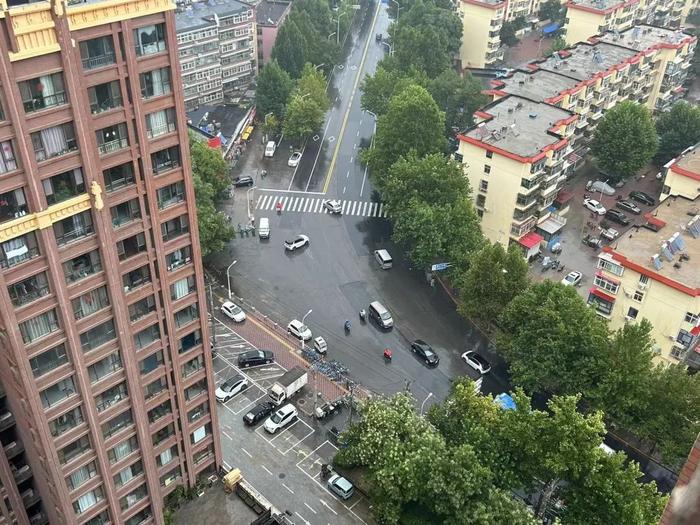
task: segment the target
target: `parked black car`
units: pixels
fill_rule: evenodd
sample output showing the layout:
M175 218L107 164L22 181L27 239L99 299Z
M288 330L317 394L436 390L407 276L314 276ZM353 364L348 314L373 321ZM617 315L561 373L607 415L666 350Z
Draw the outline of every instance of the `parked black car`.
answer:
M240 354L238 357L238 366L242 368L259 365L268 364L274 362L274 353L268 350L253 350Z
M249 411L243 416L243 420L246 425L251 426L256 424L269 415L276 407L273 403L269 401L265 401L258 404Z
M419 339L412 342L411 345L411 351L414 353L429 366L434 367L439 364L439 358L430 345L424 341Z
M610 209L606 211L605 217L611 221L619 224L625 226L629 225L630 221L626 215L622 212L618 210L614 209Z
M629 194L629 198L646 205L650 206L654 206L656 202L654 198L644 192L640 191L631 191Z
M251 186L255 183L254 182L253 178L250 176L239 176L241 177L236 177L233 181L233 186L238 187Z

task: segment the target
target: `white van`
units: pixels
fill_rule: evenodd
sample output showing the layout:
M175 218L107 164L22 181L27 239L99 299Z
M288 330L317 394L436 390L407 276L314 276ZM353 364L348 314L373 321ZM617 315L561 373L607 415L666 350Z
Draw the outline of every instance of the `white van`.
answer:
M393 260L388 251L384 249L374 250L374 256L380 267L380 268L385 270L392 268Z
M265 149L264 156L267 157L273 157L276 150L276 143L273 141L269 141L266 146Z
M269 219L265 217L261 217L259 223L258 230L258 234L259 238L264 239L268 239L270 235Z

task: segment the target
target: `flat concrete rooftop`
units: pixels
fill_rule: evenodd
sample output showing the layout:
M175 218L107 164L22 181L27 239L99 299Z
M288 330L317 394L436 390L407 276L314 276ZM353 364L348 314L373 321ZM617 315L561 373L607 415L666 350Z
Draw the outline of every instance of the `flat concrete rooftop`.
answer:
M638 51L646 50L656 45L665 43L675 44L690 36L682 31L647 25L641 25L626 30L618 34L609 31L599 38L600 41L621 46Z
M574 113L546 104L532 101L525 98L514 96L508 96L484 107L480 111L490 114L493 118L469 130L465 135L523 157L528 157L536 155L545 147L559 142L561 138L547 131L557 122L570 117Z
M677 198L669 197L655 210L656 218L666 223L659 231L655 232L646 228L632 229L619 240L614 250L628 259L659 274L692 288L700 288L700 271L698 271L698 261L700 261L700 238L696 239L681 230L695 215L700 214L700 197L693 201L679 197ZM689 255L689 259L685 261L680 261L680 253L674 254L673 261L669 261L663 257L661 250L662 243L670 239L675 232L680 232L680 236L684 242L685 248L680 252ZM651 261L654 254L660 254L664 266L657 271Z
M579 84L578 80L546 70L539 70L532 72L515 71L509 78L498 79L504 83L503 87L494 88L511 94L520 96L537 101L541 101L558 95L564 91L572 88Z
M682 155L680 159L675 162L675 166L700 175L700 144L698 144L693 147L693 149Z
M599 73L608 70L612 67L637 54L636 51L615 45L602 42L597 44L579 43L574 47L566 50L570 55L563 58L555 54L537 65L541 69L568 76L578 80L587 80Z
M573 4L575 6L579 6L598 10L603 11L614 8L618 6L622 6L625 2L622 0L571 0L567 3Z

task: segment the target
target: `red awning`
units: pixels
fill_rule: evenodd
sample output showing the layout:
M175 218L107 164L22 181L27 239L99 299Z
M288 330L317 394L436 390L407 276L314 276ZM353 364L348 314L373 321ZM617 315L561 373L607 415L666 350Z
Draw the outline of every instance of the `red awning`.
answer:
M615 302L615 297L611 296L607 294L595 287L593 287L589 289L590 293L606 301L611 303Z
M518 240L520 244L528 249L530 249L536 246L543 241L543 237L535 232L530 232L525 235Z
M555 200L555 202L559 203L560 204L564 204L570 201L573 197L573 193L569 191L563 190L561 190L557 196Z
M666 222L656 217L650 212L643 215L649 225L654 226L656 231L660 230L662 228L666 225Z
M694 336L696 336L700 335L700 326L697 326L692 329L691 328L690 334Z
M595 275L604 279L607 281L620 285L620 281L609 277L599 270L595 274Z

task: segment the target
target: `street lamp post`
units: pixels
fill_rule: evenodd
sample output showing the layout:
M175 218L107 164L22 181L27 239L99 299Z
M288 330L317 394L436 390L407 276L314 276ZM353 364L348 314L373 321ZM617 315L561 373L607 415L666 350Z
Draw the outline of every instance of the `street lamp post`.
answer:
M391 1L396 4L397 8L397 13L396 20L398 23L400 11L400 7L401 7L398 1L394 0Z
M337 32L333 32L329 34L327 38L327 40L330 40L331 37L337 34L335 33Z
M237 263L237 260L235 260L228 266L227 270L227 274L228 292L228 298L231 299L231 291L230 272L231 268Z
M388 43L383 40L382 39L381 43L386 46L387 46L389 50L389 54L392 55L393 55L393 45L392 45Z
M249 221L252 220L251 207L252 202L251 200L250 193L256 189L257 189L257 186L253 186L247 190L247 212L249 220Z
M420 416L422 417L425 404L433 395L432 391L431 393L430 391L424 400L421 405L420 412Z
M339 27L340 17L345 15L348 13L344 12L338 15L336 22L337 22L336 37L336 43L339 44L339 35L340 31Z

